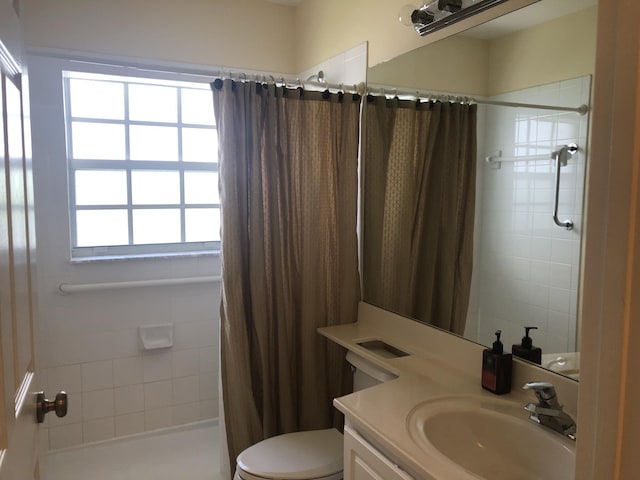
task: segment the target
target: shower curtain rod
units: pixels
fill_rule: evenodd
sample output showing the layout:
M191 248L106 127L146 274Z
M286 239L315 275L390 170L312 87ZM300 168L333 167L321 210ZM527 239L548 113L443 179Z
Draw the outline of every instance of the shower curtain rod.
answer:
M302 80L299 78L286 78L282 76L276 77L271 74L247 74L243 72L233 72L220 72L212 79L229 79L237 81L254 81L260 83L272 82L277 85L292 88L298 88L300 87L320 91L325 91L325 90L363 95L366 90L365 82L361 82L357 84L331 83L323 81Z
M465 103L473 103L485 105L526 108L560 111L571 112L575 112L584 115L589 112L589 106L585 104L576 107L572 107L514 102L491 100L479 99L467 96L457 94L437 93L418 90L403 90L383 85L367 84L367 94L378 95L390 95L440 101L451 101Z

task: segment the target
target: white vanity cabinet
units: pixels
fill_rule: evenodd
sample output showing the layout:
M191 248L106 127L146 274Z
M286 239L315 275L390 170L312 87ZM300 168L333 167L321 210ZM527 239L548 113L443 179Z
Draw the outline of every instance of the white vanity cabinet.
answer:
M345 426L344 433L344 480L414 480L411 476L402 470L356 432L350 426Z

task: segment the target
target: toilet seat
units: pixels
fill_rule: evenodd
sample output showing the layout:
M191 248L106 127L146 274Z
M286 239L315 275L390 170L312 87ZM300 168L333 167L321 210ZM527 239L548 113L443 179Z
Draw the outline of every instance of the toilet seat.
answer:
M298 480L315 479L332 480L342 478L343 462L343 435L335 429L311 431L291 433L277 436L264 440L244 450L237 458L237 466L238 470L235 478L239 476L244 480Z

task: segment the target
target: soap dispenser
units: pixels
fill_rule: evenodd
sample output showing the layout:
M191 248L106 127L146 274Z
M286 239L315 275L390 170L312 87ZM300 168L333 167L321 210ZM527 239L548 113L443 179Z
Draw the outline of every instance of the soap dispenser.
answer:
M541 348L533 346L532 340L529 336L529 331L533 329L537 329L537 327L525 327L525 335L522 339L520 345L514 344L512 347L512 354L516 356L530 361L541 365L541 357L542 353Z
M492 348L488 348L483 351L482 370L482 387L496 394L503 394L508 393L511 389L512 365L512 354L505 354L503 351L503 345L500 339L502 331L496 330L496 341L493 343Z

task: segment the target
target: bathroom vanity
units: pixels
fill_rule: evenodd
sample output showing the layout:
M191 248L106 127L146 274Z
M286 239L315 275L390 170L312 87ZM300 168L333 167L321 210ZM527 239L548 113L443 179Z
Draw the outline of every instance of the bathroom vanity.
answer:
M553 384L566 413L576 420L578 383L573 380L516 360L513 365L513 387L511 393L498 396L482 389L480 379L483 346L468 341L367 304L360 303L357 323L319 329L322 335L368 360L398 378L333 400L335 407L345 414L344 456L344 478L348 480L377 479L486 479L543 478L548 480L573 478L575 466L575 441L530 420L524 406L536 401L533 393L522 390L523 384L533 381Z

